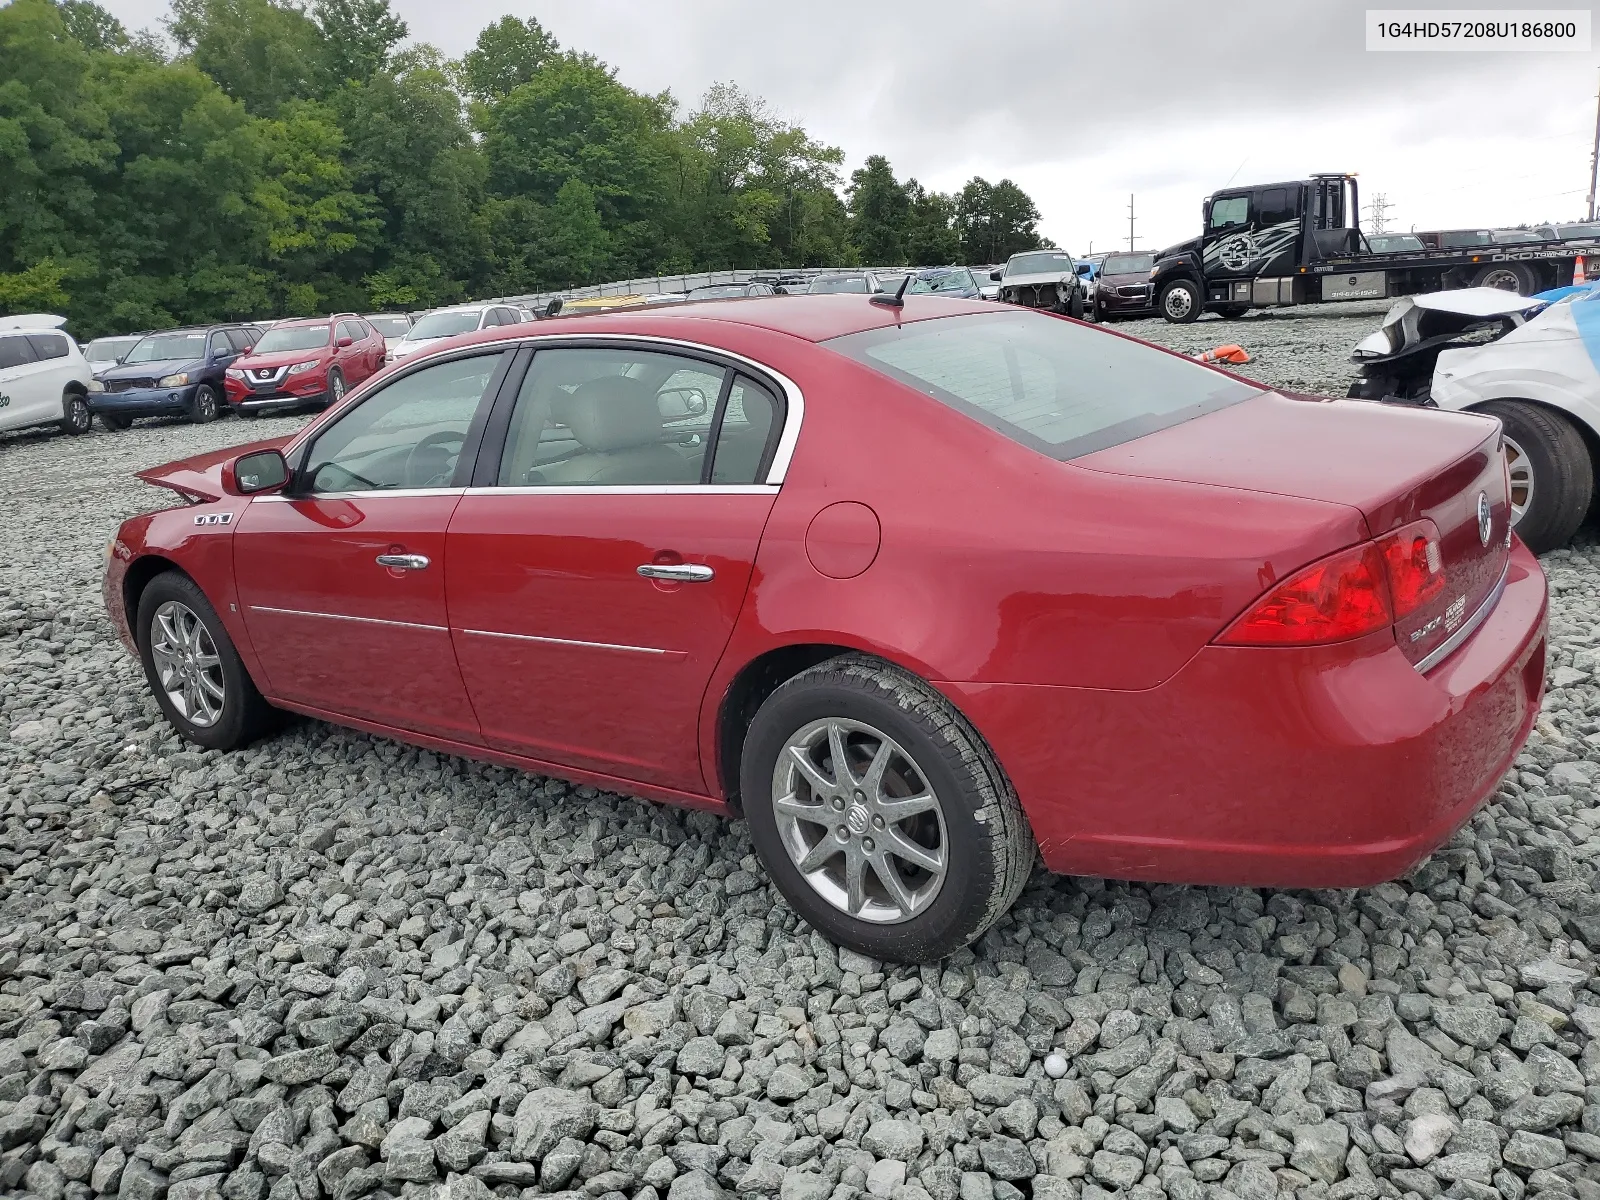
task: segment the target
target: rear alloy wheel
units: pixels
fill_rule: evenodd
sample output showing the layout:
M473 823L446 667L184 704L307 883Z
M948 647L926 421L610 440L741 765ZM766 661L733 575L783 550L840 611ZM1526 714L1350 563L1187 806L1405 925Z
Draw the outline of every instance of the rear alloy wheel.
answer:
M192 423L201 424L208 423L216 418L218 411L217 393L208 385L203 384L198 386L188 405L188 418Z
M779 889L802 918L833 941L875 958L903 962L934 962L978 937L1014 903L1036 859L1032 834L1018 800L986 745L949 702L913 675L866 656L846 655L814 666L780 686L761 706L748 731L741 764L741 793L755 848Z
M61 430L69 435L78 436L88 433L92 425L92 417L86 399L79 394L68 392L63 396L63 417L60 423Z
M132 418L124 415L109 413L103 413L98 416L101 424L107 431L114 432L126 431L132 425Z
M1474 410L1497 416L1502 422L1511 477L1512 524L1517 534L1534 552L1540 554L1568 543L1587 515L1594 493L1594 469L1585 441L1570 421L1554 410L1526 401L1491 401Z
M140 654L150 687L165 716L183 738L208 749L234 749L249 743L269 729L273 713L252 682L213 607L192 579L174 570L157 576L141 594L135 628Z
M1202 303L1199 288L1193 281L1179 278L1164 286L1159 299L1159 307L1162 315L1170 323L1192 323L1201 315Z

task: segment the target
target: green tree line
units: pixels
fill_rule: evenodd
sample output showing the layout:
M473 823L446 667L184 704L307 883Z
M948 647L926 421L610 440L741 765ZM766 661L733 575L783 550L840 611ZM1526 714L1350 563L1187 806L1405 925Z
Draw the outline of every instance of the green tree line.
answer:
M634 91L593 55L562 46L535 20L506 17L484 29L459 61L426 44L406 46L407 26L382 0L173 0L165 37L130 32L91 0L17 0L0 9L0 311L61 311L81 336L207 320L430 306L476 297L554 290L619 278L717 269L995 261L1040 243L1036 206L1013 182L975 179L951 196L896 178L887 159L875 155L844 181L841 149L823 144L733 84L718 84L687 114L671 94Z

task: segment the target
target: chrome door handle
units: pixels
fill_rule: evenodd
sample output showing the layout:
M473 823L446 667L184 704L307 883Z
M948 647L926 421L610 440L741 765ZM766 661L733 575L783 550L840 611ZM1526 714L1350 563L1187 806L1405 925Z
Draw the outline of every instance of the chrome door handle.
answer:
M680 582L704 582L714 579L714 570L709 566L701 564L651 564L638 565L637 573L644 578Z
M418 554L381 554L376 557L376 563L387 568L403 570L420 570L428 567L431 560L426 556Z

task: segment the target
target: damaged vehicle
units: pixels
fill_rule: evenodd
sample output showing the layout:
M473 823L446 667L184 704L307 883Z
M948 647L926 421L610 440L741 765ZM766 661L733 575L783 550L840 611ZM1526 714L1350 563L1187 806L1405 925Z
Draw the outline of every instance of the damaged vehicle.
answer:
M1080 319L1085 311L1085 290L1072 255L1062 250L1024 251L1011 256L1004 268L991 272L991 279L999 283L998 299L1004 302L1065 314Z
M1379 330L1361 341L1351 356L1361 372L1347 393L1353 398L1494 415L1503 425L1514 529L1537 554L1565 544L1584 522L1594 498L1596 449L1600 447L1600 285L1588 284L1556 289L1529 298L1485 286L1402 298L1391 308Z

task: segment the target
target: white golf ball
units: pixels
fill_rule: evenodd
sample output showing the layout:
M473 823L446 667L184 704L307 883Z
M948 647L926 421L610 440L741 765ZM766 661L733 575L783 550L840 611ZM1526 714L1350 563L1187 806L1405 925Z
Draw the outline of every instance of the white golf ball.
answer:
M1050 1077L1054 1079L1062 1078L1066 1073L1069 1065L1065 1056L1058 1052L1052 1052L1045 1057L1043 1065L1045 1073Z

